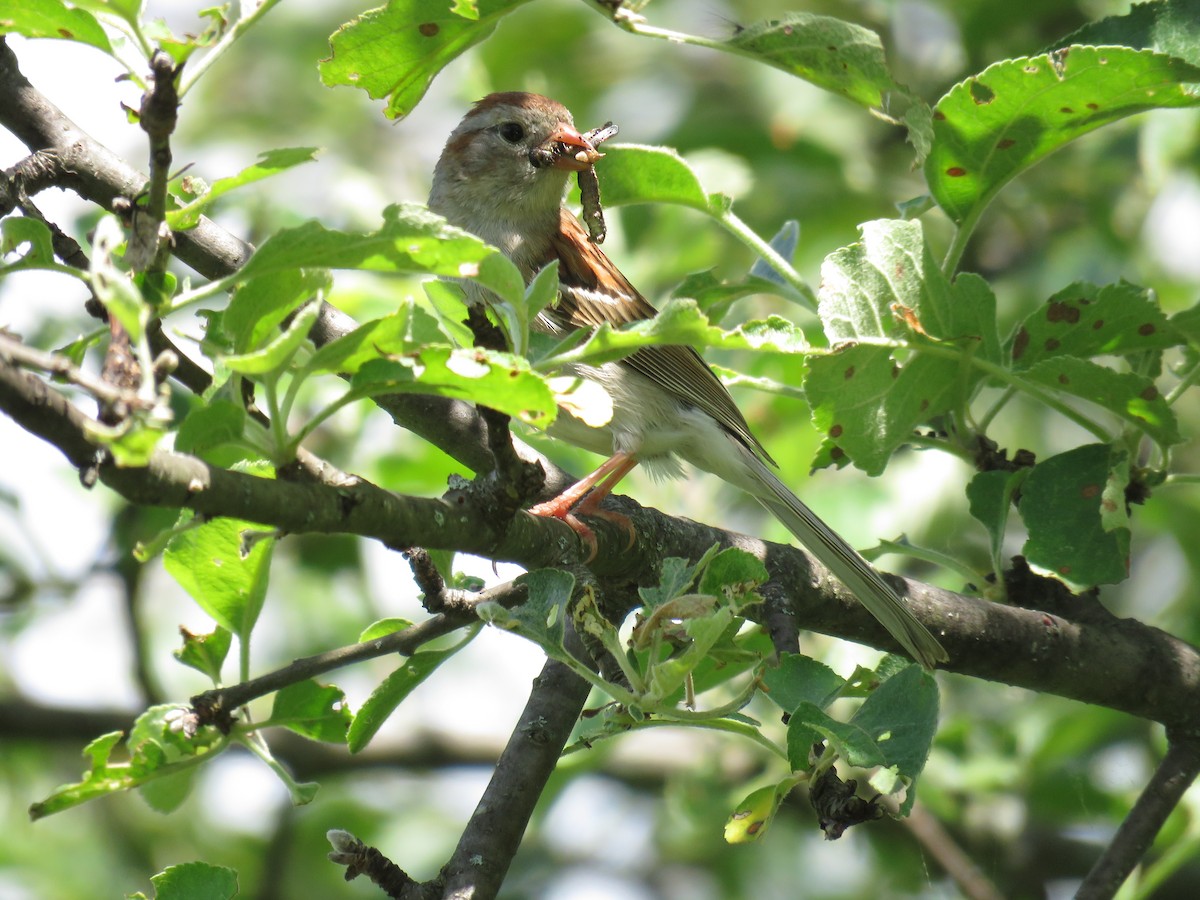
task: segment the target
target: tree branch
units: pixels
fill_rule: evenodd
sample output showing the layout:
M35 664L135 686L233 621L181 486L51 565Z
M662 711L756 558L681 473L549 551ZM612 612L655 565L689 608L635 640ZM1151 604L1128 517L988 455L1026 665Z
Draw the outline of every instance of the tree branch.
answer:
M1108 847L1087 875L1075 896L1076 900L1105 900L1114 896L1148 850L1170 814L1200 773L1200 734L1194 730L1187 733L1168 733L1168 750L1132 809L1121 825Z
M576 722L589 693L589 685L562 663L549 659L535 680L527 703L490 780L452 856L440 874L443 898L458 900L488 900L496 896L523 837L528 822ZM569 645L568 649L580 654L583 648Z
M1153 627L1109 615L1092 596L1057 601L1054 612L1000 605L888 575L918 617L937 635L951 655L947 670L1105 706L1181 729L1200 727L1200 650ZM191 456L159 450L146 468L119 468L108 462L97 468L103 482L133 503L191 509L206 515L246 519L293 533L348 533L377 539L391 547L421 546L469 552L531 568L562 565L583 551L574 533L563 523L518 512L503 534L492 533L493 517L473 504L465 491L452 491L439 500L396 495L361 480L345 486L264 479L215 467ZM788 596L797 626L890 650L898 649L888 634L843 585L802 549L771 543L660 513L619 497L619 510L633 520L639 539L629 551L625 532L601 519L594 520L599 552L591 567L598 577L645 583L655 580L662 559L672 556L696 559L714 544L742 549L764 561L773 583ZM45 382L0 360L0 408L27 429L60 449L80 469L95 465L96 449L86 440L85 415Z

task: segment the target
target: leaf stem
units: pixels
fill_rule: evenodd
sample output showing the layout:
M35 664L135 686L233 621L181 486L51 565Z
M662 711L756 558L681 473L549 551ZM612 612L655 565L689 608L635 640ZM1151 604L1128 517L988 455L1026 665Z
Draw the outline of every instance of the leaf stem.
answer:
M230 46L269 11L281 1L279 0L263 0L250 14L245 15L223 34L216 44L196 62L186 68L178 92L181 99L210 66L218 60Z
M811 287L787 260L782 257L768 242L764 240L730 209L718 213L714 213L715 217L723 226L773 268L793 288L797 291L800 304L811 312L817 313L817 298Z

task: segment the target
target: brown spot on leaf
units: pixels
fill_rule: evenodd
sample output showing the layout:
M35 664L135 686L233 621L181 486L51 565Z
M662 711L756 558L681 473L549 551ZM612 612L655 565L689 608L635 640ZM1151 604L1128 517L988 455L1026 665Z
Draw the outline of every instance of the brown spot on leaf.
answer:
M418 28L420 34L426 37L435 37L440 31L440 26L434 22L427 22L419 25Z
M951 177L961 177L967 174L966 170L961 167L955 166L947 169L946 174Z
M1035 74L1040 71L1040 67L1035 64L1031 64L1024 67L1024 71L1029 74Z
M1065 577L1070 575L1072 568L1070 565L1063 565L1065 566L1060 566L1057 570L1059 574Z
M844 379L849 380L854 377L856 370L854 366L848 366L844 372Z
M839 424L834 424L829 430L829 436L835 439L840 437L843 433L843 426Z
M57 31L62 38L74 40L75 36L69 29L63 28L58 28Z
M1064 301L1054 301L1048 304L1046 316L1049 322L1066 322L1070 324L1074 324L1078 322L1080 318L1080 312L1078 308Z
M1060 373L1057 378L1059 383L1065 386L1070 384L1070 378L1065 374Z
M1107 499L1102 499L1101 505L1101 509L1106 512L1111 513L1117 511L1117 505L1113 500L1105 498Z
M1029 332L1023 326L1015 336L1013 345L1012 356L1014 360L1020 359L1023 355L1028 346L1030 339Z
M1141 336L1149 336L1155 333L1157 327L1152 323L1145 323L1138 327L1138 334Z
M1067 114L1071 114L1075 111L1070 106L1064 106L1060 108L1060 112Z
M1054 338L1048 338L1044 344L1044 349L1051 352L1057 350L1061 346L1061 342Z
M1101 486L1097 484L1089 484L1082 487L1080 494L1085 499L1093 499L1101 494Z
M1099 330L1103 327L1105 323L1102 318L1094 321L1092 326L1093 330Z
M933 119L939 121L944 121L946 118L945 114L939 110L934 110L933 115Z
M1138 394L1142 399L1148 402L1151 402L1159 398L1159 393L1156 387L1151 384Z
M1085 105L1090 110L1095 111L1099 109L1098 104L1090 102Z
M920 407L920 411L924 412L924 411L928 409L930 404L928 399L926 398L921 400Z
M836 447L831 448L830 454L831 460L837 461L844 459L846 455L842 448L834 446Z
M997 142L997 149L1007 149L1011 147L1016 143L1014 139L1009 138L1005 138Z

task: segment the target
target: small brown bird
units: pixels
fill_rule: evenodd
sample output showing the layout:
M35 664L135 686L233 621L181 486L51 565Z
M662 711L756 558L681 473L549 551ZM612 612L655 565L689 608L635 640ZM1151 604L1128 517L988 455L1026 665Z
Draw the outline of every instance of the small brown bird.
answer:
M581 499L577 512L590 512L639 462L659 475L679 476L682 459L754 495L841 581L919 663L929 669L948 658L943 648L879 574L782 483L768 466L772 461L723 385L696 351L686 346L644 347L625 359L596 366L572 366L569 372L600 384L612 398L613 416L606 426L592 427L564 411L550 430L551 435L610 458L593 473L557 498L530 511L564 518ZM451 134L436 167L428 206L449 221L504 251L528 281L553 260L559 261L560 299L540 315L538 327L557 335L606 323L618 326L654 317L656 311L588 237L588 232L562 203L570 174L590 167L603 155L577 131L570 114L560 103L533 93L508 92L489 95L476 104ZM495 298L479 285L466 284L469 302L494 302Z

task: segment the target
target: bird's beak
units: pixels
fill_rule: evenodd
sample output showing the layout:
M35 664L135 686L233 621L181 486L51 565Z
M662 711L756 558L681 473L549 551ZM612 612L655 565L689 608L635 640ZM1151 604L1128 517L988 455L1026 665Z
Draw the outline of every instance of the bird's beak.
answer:
M585 138L573 127L565 125L554 132L539 149L545 151L552 167L569 171L584 171L605 155L598 151L592 143Z

